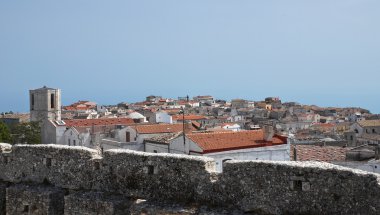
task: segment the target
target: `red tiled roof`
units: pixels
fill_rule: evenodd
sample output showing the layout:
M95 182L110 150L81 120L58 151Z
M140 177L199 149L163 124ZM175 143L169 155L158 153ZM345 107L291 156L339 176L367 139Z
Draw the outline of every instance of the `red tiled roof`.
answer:
M137 125L135 128L138 133L142 134L146 134L165 133L172 133L179 132L183 131L183 125L182 123L180 124L164 124L144 125ZM185 133L190 132L194 130L196 130L193 125L187 124L185 124Z
M163 109L165 110L161 110L167 112L169 114L178 114L179 111L181 111L181 109Z
M329 123L317 123L311 126L317 127L317 126L326 128L330 128L335 127L335 124Z
M254 131L225 132L201 133L188 134L187 137L197 144L203 149L203 153L208 153L240 149L249 148L263 147L268 146L286 144L287 142L286 137L278 136L274 136L271 142L265 141L264 138L264 132L261 130L256 130Z
M96 103L95 102L85 101L79 101L77 102L72 104L68 106L64 106L63 109L66 110L71 111L82 110L86 110L91 109L96 107Z
M68 127L74 126L75 127L95 126L96 125L130 125L134 124L134 120L129 118L102 118L100 119L80 119L64 120L64 121Z
M184 118L186 120L198 120L207 119L207 117L199 115L185 115ZM183 120L183 115L173 115L172 118L174 120L179 121Z
M360 126L365 127L375 127L380 126L380 120L364 120L359 122L358 122Z
M181 100L181 101L176 102L180 105L185 105L189 103L190 102L184 101Z
M297 161L326 161L324 162L331 161L344 161L346 157L346 152L352 148L348 147L344 147L346 148L334 146L327 146L305 145L291 145L291 150L290 152L292 160L294 160L294 147L296 150L296 157Z
M66 106L64 107L63 108L63 109L69 111L84 110L88 110L91 108L79 106L74 107L72 106Z

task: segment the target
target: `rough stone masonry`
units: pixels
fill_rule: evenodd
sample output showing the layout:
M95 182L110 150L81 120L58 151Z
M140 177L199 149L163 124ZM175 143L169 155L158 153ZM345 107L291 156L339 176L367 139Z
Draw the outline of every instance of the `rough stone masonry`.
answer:
M167 154L156 154L122 150L109 150L100 155L94 150L82 147L75 147L51 145L18 145L0 144L0 214L380 214L380 175L368 173L319 162L284 162L262 161L229 161L225 163L223 173L216 173L213 159L203 157Z

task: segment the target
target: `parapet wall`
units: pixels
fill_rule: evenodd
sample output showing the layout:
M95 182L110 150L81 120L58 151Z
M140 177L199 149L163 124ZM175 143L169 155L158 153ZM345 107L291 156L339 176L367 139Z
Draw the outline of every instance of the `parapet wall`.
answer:
M26 185L30 187L31 192L45 192L40 186L48 186L64 203L64 210L59 209L66 214L84 213L85 208L79 208L72 203L80 199L86 200L83 196L94 196L106 205L108 196L118 196L120 200L109 208L103 208L104 211L119 211L130 203L122 203L120 199L146 199L156 201L182 202L221 207L227 207L245 212L253 212L257 214L380 214L380 176L378 175L318 162L281 162L259 161L229 161L225 163L223 173L216 173L213 159L203 157L166 154L157 154L138 152L126 150L109 150L100 155L94 150L82 147L75 147L51 145L17 145L13 146L0 144L0 180L0 210L4 210L5 188L7 192L7 203L12 200L19 190L29 190L18 188ZM8 215L12 212L14 204L6 204ZM83 204L83 206L94 210L94 206ZM21 198L30 194L20 194ZM39 206L32 206L37 210ZM56 202L60 200L51 199Z

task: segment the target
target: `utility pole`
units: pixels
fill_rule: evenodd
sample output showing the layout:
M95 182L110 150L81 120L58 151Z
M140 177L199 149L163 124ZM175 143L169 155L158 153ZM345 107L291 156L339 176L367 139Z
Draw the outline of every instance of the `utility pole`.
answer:
M184 107L181 107L181 109L180 113L182 113L182 117L183 131L183 138L184 150L184 154L185 152L186 141L185 132L185 112Z

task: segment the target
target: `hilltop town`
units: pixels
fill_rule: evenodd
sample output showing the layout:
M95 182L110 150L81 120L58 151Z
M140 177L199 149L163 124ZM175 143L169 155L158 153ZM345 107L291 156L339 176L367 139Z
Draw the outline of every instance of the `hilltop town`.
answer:
M75 146L82 146L95 149L101 152L110 149L126 149L156 153L168 153L203 156L214 158L218 171L223 171L223 163L230 160L323 161L377 173L379 155L377 147L380 141L380 123L379 116L361 108L337 108L331 107L325 108L312 105L304 105L293 102L283 102L279 97L269 97L261 101L252 101L241 99L234 99L230 101L218 99L208 95L189 97L168 98L152 95L146 97L144 101L133 103L122 102L115 105L101 105L91 101L79 101L69 105L61 105L61 90L44 87L30 91L30 114L2 113L0 120L10 127L27 122L35 122L39 124L41 129L39 143ZM26 138L13 138L12 143L29 143ZM26 136L22 134L13 135L15 137Z

